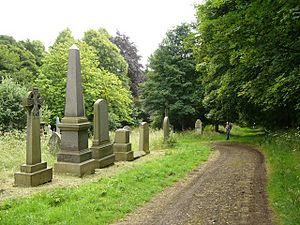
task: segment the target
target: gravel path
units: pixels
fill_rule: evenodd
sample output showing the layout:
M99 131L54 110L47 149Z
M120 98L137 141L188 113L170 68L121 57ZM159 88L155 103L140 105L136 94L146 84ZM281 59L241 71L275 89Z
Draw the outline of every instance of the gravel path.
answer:
M123 220L113 224L116 225L177 225L181 224L188 225L207 225L211 224L224 225L228 224L233 225L269 225L273 224L271 220L271 213L268 207L266 192L266 174L263 155L251 147L245 145L234 143L219 143L214 145L216 152L209 162L193 171L184 181L177 183L140 208Z

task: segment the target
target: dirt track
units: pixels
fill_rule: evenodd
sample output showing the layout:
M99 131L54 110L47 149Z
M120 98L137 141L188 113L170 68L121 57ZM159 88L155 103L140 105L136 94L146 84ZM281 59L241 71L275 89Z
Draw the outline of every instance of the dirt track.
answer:
M123 220L113 224L116 225L177 225L181 224L188 225L207 225L211 224L222 225L269 225L273 224L271 220L271 213L268 207L267 198L265 190L266 180L266 175L264 159L261 153L250 147L245 145L233 143L220 143L214 145L216 153L206 165L200 167L193 171L185 181L179 182L154 198L152 201L141 207L132 214Z

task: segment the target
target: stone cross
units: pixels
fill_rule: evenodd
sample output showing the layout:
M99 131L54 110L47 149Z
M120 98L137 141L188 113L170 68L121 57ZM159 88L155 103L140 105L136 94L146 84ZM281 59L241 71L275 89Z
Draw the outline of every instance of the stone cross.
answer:
M147 154L149 154L150 153L149 148L149 127L147 122L142 122L139 129L139 151L143 151Z
M39 111L42 104L43 100L38 91L39 90L33 87L33 90L27 93L27 96L23 100L23 105L27 111L27 129L26 152L26 164L20 166L20 171L15 173L15 186L36 186L48 182L52 180L52 168L47 168L47 163L41 161L41 154L40 131L40 113Z
M28 92L27 96L23 100L23 105L27 111L27 135L26 156L26 164L32 165L41 162L41 154L40 133L40 115L39 110L43 102L43 100L38 91L35 87L32 91Z
M202 134L202 123L200 119L197 119L195 123L195 132L201 134Z
M166 116L164 117L163 126L164 142L165 143L167 143L168 140L170 135L170 127L169 118Z

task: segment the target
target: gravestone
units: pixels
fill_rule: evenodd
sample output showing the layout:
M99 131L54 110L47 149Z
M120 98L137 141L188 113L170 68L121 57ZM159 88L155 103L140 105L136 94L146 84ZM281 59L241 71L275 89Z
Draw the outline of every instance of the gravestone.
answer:
M168 116L166 116L164 117L163 126L164 142L164 143L168 143L167 142L170 136L170 125Z
M94 137L92 147L91 146L92 155L96 162L96 168L102 168L110 165L114 163L115 159L115 155L113 153L113 145L110 141L109 136L109 131L108 110L106 101L102 99L98 99L94 104Z
M52 134L51 125L47 125L46 128L46 132L47 136L51 136Z
M130 126L127 125L122 128L125 129L129 131L131 134L131 130Z
M201 134L202 134L202 123L200 119L197 119L195 123L195 132Z
M60 134L60 130L59 126L60 122L58 115L56 118L56 131L59 135Z
M142 122L139 128L139 151L143 151L147 154L149 154L150 153L149 148L149 127L147 122Z
M52 168L47 168L47 162L41 162L41 152L40 129L40 108L43 101L38 91L35 87L32 91L28 92L27 96L23 100L23 105L27 112L27 129L26 152L26 164L20 166L20 172L16 172L14 176L15 178L15 186L24 186L28 187L33 186L37 186L44 183L51 182L53 174L52 172Z
M115 156L115 160L118 161L130 161L134 159L133 155L133 151L131 149L131 144L129 141L130 132L128 130L124 129L117 129L115 133L115 142L113 146L113 148Z
M52 132L52 134L49 139L48 145L49 149L49 152L54 155L56 155L61 149L61 136L60 134L56 132Z
M79 50L75 44L69 50L68 71L66 93L65 113L59 126L61 133L61 150L57 155L57 163L54 164L54 171L57 173L62 173L74 175L81 177L86 174L90 174L95 172L95 161L92 157L92 153L88 147L88 131L90 124L84 114L84 107L83 94L81 80L80 57Z

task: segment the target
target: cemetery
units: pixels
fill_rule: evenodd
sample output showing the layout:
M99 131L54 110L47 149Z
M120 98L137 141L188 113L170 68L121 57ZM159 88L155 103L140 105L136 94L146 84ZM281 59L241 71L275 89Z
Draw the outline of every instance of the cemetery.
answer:
M61 31L52 45L46 46L39 40L18 40L6 34L0 35L0 225L81 224L142 225L209 224L256 225L297 225L300 220L300 116L299 18L300 12L298 1L230 1L206 0L194 4L195 21L178 25L167 31L161 42L149 57L147 64L143 63L137 46L130 37L118 31L113 36L103 27L85 30L80 39L74 37L70 27ZM152 32L146 34L154 40L156 30L146 24L142 25ZM126 15L122 19L126 20L130 12L125 6ZM135 32L141 32L142 28L135 25ZM81 20L86 19L82 13Z

